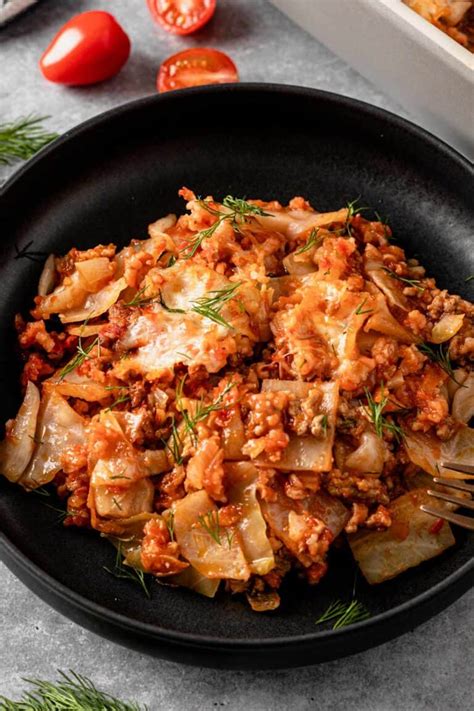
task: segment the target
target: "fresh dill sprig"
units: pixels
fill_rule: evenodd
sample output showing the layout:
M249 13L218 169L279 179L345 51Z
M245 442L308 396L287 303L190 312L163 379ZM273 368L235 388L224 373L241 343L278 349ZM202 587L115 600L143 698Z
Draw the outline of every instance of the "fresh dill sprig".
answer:
M37 679L23 678L24 681L30 685L32 689L24 692L20 700L16 702L0 695L0 710L5 711L147 711L147 706L142 707L135 703L130 703L122 701L116 697L100 690L86 677L69 670L68 674L58 670L60 678L54 682Z
M469 283L470 281L474 280L474 274L471 274L473 275L469 275L465 280L464 279L465 283Z
M374 213L378 221L382 224L384 231L384 235L388 242L393 241L394 241L393 233L392 235L391 233L391 229L389 234L389 230L390 228L388 224L389 218L388 216L382 219L382 218L378 212L374 210Z
M203 400L200 400L195 408L194 413L190 414L182 405L182 397L184 382L185 379L183 378L176 389L176 401L177 407L183 417L186 431L190 433L194 432L198 423L206 419L211 413L222 409L223 401L226 395L235 385L233 381L228 382L222 391L218 396L214 402L208 404L204 404Z
M56 512L57 516L55 522L57 524L64 523L65 519L74 514L74 512L67 509L63 509L46 503L44 505L48 508Z
M169 533L170 541L173 542L175 541L174 522L175 517L175 513L173 509L169 509L168 514L164 519Z
M64 366L59 375L59 380L62 381L67 375L73 371L89 358L89 355L95 346L99 346L100 348L99 336L98 336L87 346L83 348L81 336L79 337L76 356L68 363Z
M147 286L146 285L140 289L130 301L124 303L124 307L133 307L140 306L144 304L148 303L154 299L154 296L148 297L144 297L147 290Z
M390 277L415 288L421 292L425 292L425 287L421 286L421 283L419 279L411 279L402 277L392 270L382 266L382 270L386 272Z
M395 423L390 421L383 415L383 411L389 400L389 395L384 395L384 386L381 382L381 399L379 403L375 402L371 393L367 388L363 388L367 399L367 406L366 411L370 418L374 426L376 434L379 438L383 438L383 434L384 430L391 432L397 441L404 438L404 432L402 428Z
M43 147L58 137L57 133L46 131L41 123L49 117L29 115L11 122L0 124L0 164L9 165L18 160L27 160Z
M211 537L218 545L223 545L222 538L222 529L219 518L219 511L217 509L208 511L206 514L198 516L198 521L201 526ZM230 533L226 527L224 533L229 549L232 547L232 542L234 537L234 533Z
M171 436L170 434L171 443L162 438L161 440L165 447L170 453L173 458L174 462L180 466L183 462L183 455L182 457L183 444L184 444L175 423L175 421L173 417L171 428Z
M272 216L261 208L248 202L245 199L235 198L229 195L223 199L222 204L228 211L222 211L212 206L210 200L198 200L199 204L208 212L217 217L217 220L208 228L199 231L194 237L181 251L181 253L184 259L189 259L194 256L204 240L209 239L224 221L230 222L233 228L238 231L242 223L248 222L250 218L257 216Z
M204 514L199 516L198 519L200 525L211 537L218 545L221 545L221 534L219 518L219 514L218 510L211 510Z
M299 249L294 253L297 255L304 253L308 251L314 247L319 247L323 240L323 236L318 236L319 228L312 228L312 229L307 239L305 244Z
M191 310L200 315L213 321L218 324L231 329L232 325L227 322L221 315L221 311L225 304L233 298L237 289L241 286L242 282L238 282L218 290L212 290L205 296L198 298L193 304Z
M43 487L39 487L35 489L32 489L32 493L39 496L44 497L49 497L52 495L51 494L48 490Z
M361 303L360 303L355 311L355 315L360 315L373 312L373 309L363 309L368 297L365 297Z
M457 381L454 375L454 368L449 355L449 346L444 344L432 345L425 342L416 344L416 346L420 352L427 356L431 361L435 363L458 385L462 387L467 387Z
M108 412L112 410L117 406L120 404L127 402L131 400L131 395L126 392L117 397L113 403L107 408L106 407L105 412ZM127 389L126 387L118 386L117 387L121 388L126 391ZM109 389L114 388L115 390L115 385L105 389Z
M119 542L114 563L114 568L112 569L105 566L103 567L105 571L119 579L128 579L141 587L147 597L150 598L150 592L147 585L144 571L138 568L124 565L122 558L122 550L121 543Z
M371 209L365 206L358 206L361 197L360 195L352 201L347 202L347 214L344 227L343 234L345 233L351 237L353 236L350 223L353 217L361 212L366 211Z
M330 604L327 609L314 623L319 624L329 621L335 620L332 629L336 630L366 619L370 617L370 613L362 603L354 599L347 603L340 601L335 601Z

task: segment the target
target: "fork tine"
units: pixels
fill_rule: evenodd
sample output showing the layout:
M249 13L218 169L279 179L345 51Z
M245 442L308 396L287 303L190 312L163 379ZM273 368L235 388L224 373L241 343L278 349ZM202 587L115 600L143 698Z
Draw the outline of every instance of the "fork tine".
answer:
M461 507L469 509L474 511L474 502L470 499L463 498L452 495L440 491L430 490L430 488L427 492L428 495L441 500L456 504Z
M474 494L474 485L465 483L461 480L451 479L447 479L435 477L433 480L434 483L460 490L466 491Z
M441 465L443 468L450 469L457 472L468 474L474 474L474 466L469 465L465 464L461 464L446 462L441 462Z
M419 507L424 512L439 518L443 519L467 529L474 531L474 519L470 517L461 515L431 507L423 504Z

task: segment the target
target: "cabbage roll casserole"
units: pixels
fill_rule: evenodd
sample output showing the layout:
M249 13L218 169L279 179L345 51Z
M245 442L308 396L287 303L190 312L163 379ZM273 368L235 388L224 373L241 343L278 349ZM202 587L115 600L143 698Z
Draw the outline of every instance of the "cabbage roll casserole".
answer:
M124 249L110 243L46 258L30 317L16 316L24 398L16 417L8 422L0 451L0 473L26 490L49 494L63 511L62 524L92 529L115 545L119 570L153 577L213 597L220 586L230 593L244 593L254 611L273 610L280 604L279 587L289 573L315 586L327 573L332 547L349 546L366 581L379 584L445 551L456 542L448 522L421 512L432 476L467 478L442 468L441 462L473 463L474 430L469 426L474 407L474 305L437 287L416 259L409 259L393 239L390 227L354 202L333 212L319 212L300 196L285 206L276 201L200 198L187 188L181 189L188 212L178 218L170 213L149 226L147 239L133 239Z

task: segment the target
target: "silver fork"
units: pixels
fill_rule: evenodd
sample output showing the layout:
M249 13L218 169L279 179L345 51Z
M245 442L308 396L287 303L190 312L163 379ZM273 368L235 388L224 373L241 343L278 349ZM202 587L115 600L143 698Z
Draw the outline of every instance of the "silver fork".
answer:
M451 511L439 509L425 505L420 506L422 511L460 526L466 529L474 531L474 519L470 517L458 514ZM474 500L449 494L436 490L428 489L428 495L441 500L458 505L460 507L474 511ZM457 490L474 494L474 484L468 484L461 480L434 477L433 481L434 483ZM466 474L474 474L474 466L468 465L459 465L454 463L446 462L441 465L447 469Z

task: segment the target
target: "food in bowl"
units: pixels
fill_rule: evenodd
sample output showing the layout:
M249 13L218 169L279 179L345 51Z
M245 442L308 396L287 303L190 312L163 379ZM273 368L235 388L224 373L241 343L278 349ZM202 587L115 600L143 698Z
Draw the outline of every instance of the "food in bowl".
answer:
M404 3L436 27L447 34L460 44L472 52L474 52L474 3L470 0L403 0Z
M213 597L221 584L231 593L245 593L254 611L277 609L281 583L292 570L313 586L327 574L329 550L346 541L368 583L380 583L443 552L456 542L449 524L420 511L432 475L458 476L439 467L443 459L465 463L473 460L474 430L469 427L474 401L474 305L437 287L420 264L394 243L391 228L378 219L367 219L355 202L332 212L318 212L302 197L294 197L286 207L275 201L201 198L183 187L188 212L180 217L170 214L149 226L147 240L133 240L121 250L112 242L46 259L30 319L16 317L24 399L16 418L8 422L0 453L0 472L29 491L54 489L65 505L63 525L93 528L116 546L120 570L136 571Z

